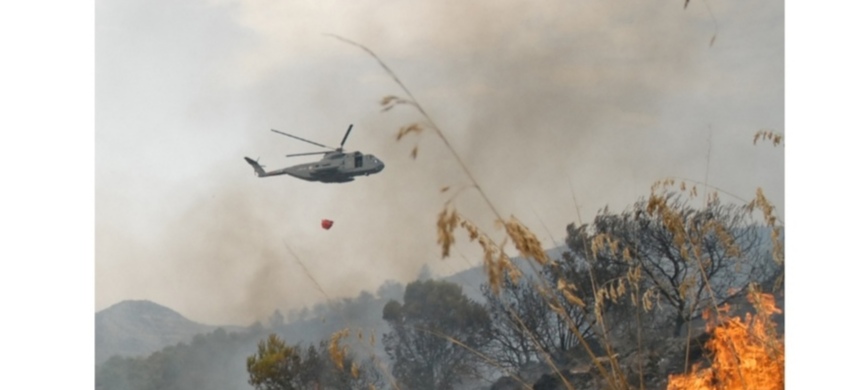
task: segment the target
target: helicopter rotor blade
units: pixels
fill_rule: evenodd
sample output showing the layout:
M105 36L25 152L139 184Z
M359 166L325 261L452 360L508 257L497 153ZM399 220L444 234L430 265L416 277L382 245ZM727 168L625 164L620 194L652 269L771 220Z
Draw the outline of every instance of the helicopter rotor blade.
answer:
M290 154L286 155L286 157L304 156L309 155L325 154L330 152L308 152L310 153L306 153Z
M328 146L299 137L273 129L271 129L271 131L290 137L299 140L315 145L321 147L335 150L337 148L335 148Z
M346 132L340 145L339 149L342 149L353 127L353 124L350 124Z

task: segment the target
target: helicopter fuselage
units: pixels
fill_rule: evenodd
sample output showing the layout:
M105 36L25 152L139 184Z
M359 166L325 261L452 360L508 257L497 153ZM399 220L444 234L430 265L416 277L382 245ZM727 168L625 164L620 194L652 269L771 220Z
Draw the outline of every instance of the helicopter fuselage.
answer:
M384 164L373 155L356 152L349 153L339 152L331 152L326 154L322 159L316 162L300 164L282 169L278 172L292 176L303 180L330 183L337 183L353 181L355 176L361 176L374 174L380 172L384 169Z

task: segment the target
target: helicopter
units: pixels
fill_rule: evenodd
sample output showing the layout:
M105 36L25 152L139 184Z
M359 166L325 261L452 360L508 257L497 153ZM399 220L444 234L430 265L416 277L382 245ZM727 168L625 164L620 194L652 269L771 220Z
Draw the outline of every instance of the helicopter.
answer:
M327 183L343 183L353 181L356 176L376 174L384 170L384 163L372 154L364 154L358 151L352 152L344 152L343 147L353 127L352 123L348 128L338 148L334 148L273 129L271 131L324 148L332 150L328 151L303 153L285 155L291 157L321 154L325 155L317 162L300 164L268 172L257 161L245 156L245 161L251 165L258 177L276 176L286 174L303 180Z

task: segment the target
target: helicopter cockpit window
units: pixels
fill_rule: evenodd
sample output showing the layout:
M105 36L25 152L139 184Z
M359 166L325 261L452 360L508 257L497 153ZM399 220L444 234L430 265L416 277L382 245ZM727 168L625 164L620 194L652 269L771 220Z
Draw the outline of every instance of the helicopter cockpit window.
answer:
M363 158L362 154L358 153L355 155L354 161L355 159L355 167L362 167L363 163Z

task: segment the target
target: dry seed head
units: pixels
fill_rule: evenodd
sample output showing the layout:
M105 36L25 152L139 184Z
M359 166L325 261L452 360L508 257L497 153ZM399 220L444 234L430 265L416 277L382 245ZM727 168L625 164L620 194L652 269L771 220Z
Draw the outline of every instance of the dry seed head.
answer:
M603 301L599 300L595 303L594 308L594 314L596 318L601 319L603 318L602 311L603 305Z
M563 291L566 287L566 283L564 279L559 277L556 282L556 289L560 291Z
M718 204L720 203L719 196L718 192L716 191L712 193L713 197L713 199L709 199L709 202L713 205Z
M604 245L604 241L606 237L605 233L600 233L595 236L592 240L591 245L592 259L596 259L598 253Z
M526 227L515 217L511 216L509 220L503 224L508 235L513 242L520 254L527 259L533 259L541 265L546 265L549 261L547 256L535 234Z
M632 261L632 257L630 253L630 251L628 247L624 247L622 255L624 260L629 263Z
M772 231L771 237L773 246L772 253L772 257L774 261L778 264L783 264L785 257L785 252L784 247L782 243L779 238L779 228L775 227Z
M637 266L632 266L628 269L627 274L627 278L631 285L636 286L641 278L641 268Z
M571 283L566 283L562 278L558 278L556 284L556 289L560 291L564 296L567 301L580 307L584 308L586 305L584 301L576 295L576 287Z
M761 187L757 187L756 199L755 200L756 204L762 209L764 214L767 216L772 214L773 207L764 195L764 193Z
M503 265L503 270L509 277L514 283L518 283L522 276L522 272L515 266L507 255L503 252L499 251L498 263Z
M570 303L578 306L581 308L585 308L586 306L585 302L577 296L569 291L567 290L563 290L562 292L566 300Z
M387 106L394 102L399 100L398 96L389 95L387 96L386 96L380 101L380 105L385 106Z
M680 215L676 213L667 211L663 213L663 222L667 229L673 233L673 239L676 246L683 247L685 243L686 239L684 224L682 219Z
M546 300L551 310L556 313L562 316L566 316L565 312L558 302L557 300L551 299L550 300Z
M648 214L653 216L661 207L665 206L662 198L652 193L648 200L646 207L646 211Z
M768 130L760 130L755 134L753 142L754 146L759 140L770 140L775 147L779 145L782 141L783 137L781 134Z
M485 234L480 236L478 241L483 249L484 255L484 267L487 273L487 278L490 286L492 287L493 291L496 295L499 293L502 282L500 270L495 261L497 252L494 246Z
M673 185L675 184L675 180L671 178L667 178L661 181L657 181L652 184L651 189L652 194L656 191L661 189L663 190L667 189Z
M447 222L448 223L448 227L451 231L455 229L459 222L460 218L460 216L456 213L455 208L451 213L449 218Z
M675 184L675 179L668 178L661 181L657 181L653 183L651 187L651 191L650 191L652 195L659 191L664 191Z
M494 267L496 268L496 271L495 271L498 276L498 281L500 284L503 279L502 275L506 275L507 269L506 271L505 262L500 261L500 259L495 261Z
M617 293L617 289L613 288L613 285L610 285L606 287L605 288L606 293L613 303L617 303L617 297L618 299Z
M413 123L403 127L398 131L396 139L398 141L408 134L413 132L418 134L423 131L423 127L418 123Z
M598 307L602 307L604 303L606 298L607 292L604 288L600 288L596 291L595 298L595 308Z
M762 212L767 225L772 228L772 232L771 236L773 248L772 251L772 257L777 264L782 264L785 258L785 252L783 244L779 238L780 232L780 227L777 226L777 219L773 214L774 206L768 201L760 186L757 190L756 198L748 206L751 212L755 206L758 206Z
M479 228L470 221L465 219L460 222L460 226L468 232L469 236L469 241L472 242L480 237L480 233Z
M449 206L444 205L446 207L438 214L437 229L438 238L437 243L442 247L442 259L450 256L450 249L455 242L455 238L453 233L459 220L459 216L455 210L449 210Z
M619 282L617 292L618 297L625 296L623 295L627 292L626 291L625 279L619 279Z
M714 232L720 240L723 247L728 252L730 256L735 257L741 257L741 252L739 247L736 243L734 239L725 228L719 223L713 223L712 225Z
M775 146L779 145L782 140L782 136L778 134L774 134L773 143L774 147Z
M651 310L653 306L653 304L652 299L651 301L652 295L653 287L645 291L645 292L642 297L642 304L646 312Z
M396 96L390 95L385 97L380 101L380 105L383 106L382 111L388 111L394 107L399 104L411 104L416 106L416 103Z

